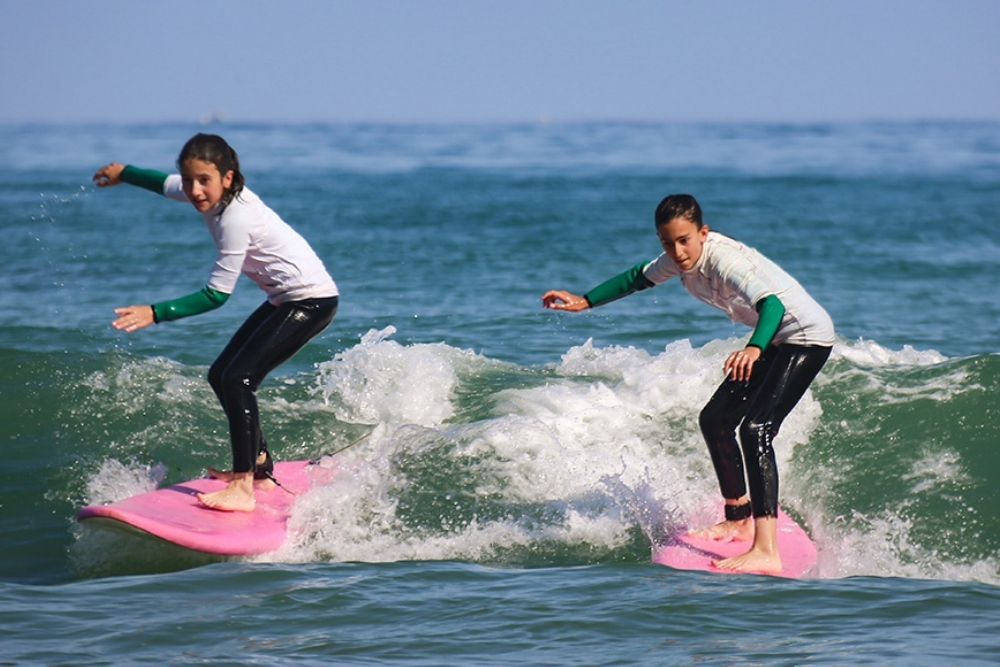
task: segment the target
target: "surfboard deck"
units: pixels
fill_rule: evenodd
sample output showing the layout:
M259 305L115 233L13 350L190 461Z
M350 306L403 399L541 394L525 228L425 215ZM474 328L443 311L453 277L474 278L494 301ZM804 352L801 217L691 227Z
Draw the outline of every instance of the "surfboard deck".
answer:
M741 574L719 569L712 564L713 560L735 556L745 553L750 548L750 542L740 541L722 541L694 538L685 531L676 533L665 544L654 545L652 562L679 569L731 574ZM780 573L765 573L774 576L798 578L811 574L817 564L818 554L815 545L800 525L779 509L777 521L777 540L783 568Z
M275 463L274 474L282 486L266 491L255 489L256 508L254 512L224 512L205 507L197 498L197 494L214 492L225 487L225 482L207 477L188 481L105 505L90 505L80 509L76 518L81 522L93 521L94 525L117 524L121 528L139 530L185 548L206 553L229 556L252 555L274 551L281 547L287 537L287 523L296 497L318 484L329 482L336 469L320 462L292 461Z

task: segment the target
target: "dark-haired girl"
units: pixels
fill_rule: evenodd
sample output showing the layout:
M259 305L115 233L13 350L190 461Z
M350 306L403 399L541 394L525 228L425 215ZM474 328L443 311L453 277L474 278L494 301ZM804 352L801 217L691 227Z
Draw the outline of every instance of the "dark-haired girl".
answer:
M177 160L179 176L112 163L100 168L92 178L99 188L128 183L192 205L202 214L218 252L205 288L186 296L150 305L133 305L115 309L114 328L131 332L152 324L200 314L224 305L243 272L267 294L267 300L248 317L210 368L208 379L228 417L233 460L232 471L209 470L212 475L228 482L223 490L198 496L204 505L217 510L250 512L255 509L254 484L271 489L273 464L261 429L255 392L266 375L297 352L332 321L338 306L338 289L323 264L307 242L245 186L236 153L219 135L197 134L184 145Z
M644 262L600 285L583 296L560 290L547 291L542 298L544 307L576 312L601 305L677 277L693 296L726 312L730 318L754 328L746 347L731 353L723 364L726 378L701 413L699 423L710 452L725 503L725 520L698 533L699 537L753 541L746 554L714 563L726 570L774 573L783 569L777 546L778 478L773 442L782 423L824 365L835 341L834 325L827 313L791 276L754 249L708 228L696 199L689 195L672 195L662 200L655 213L656 232L664 252L651 262Z

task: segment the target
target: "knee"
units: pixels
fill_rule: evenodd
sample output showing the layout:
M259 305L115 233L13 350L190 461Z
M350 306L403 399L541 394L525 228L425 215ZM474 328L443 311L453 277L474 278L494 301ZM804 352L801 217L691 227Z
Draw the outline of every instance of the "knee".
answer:
M207 378L210 385L217 395L221 395L222 387L222 377L223 371L219 364L213 364L208 371Z
M755 450L765 450L770 447L771 442L776 433L770 421L748 418L740 425L739 432L740 441L743 445L745 449L752 445Z
M718 416L711 408L711 403L703 408L699 414L699 425L703 434L708 434L718 430L719 422Z
M249 379L235 369L232 368L218 369L212 368L209 373L209 381L215 392L218 396L228 395L232 395L241 391L250 385Z
M702 432L706 437L722 434L728 435L735 434L736 423L726 412L711 402L705 406L699 414L699 425Z

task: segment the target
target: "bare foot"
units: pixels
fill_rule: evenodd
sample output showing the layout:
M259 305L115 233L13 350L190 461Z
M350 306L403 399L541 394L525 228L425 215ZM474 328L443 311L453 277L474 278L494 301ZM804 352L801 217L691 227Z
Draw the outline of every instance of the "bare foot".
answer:
M234 477L234 473L228 470L224 471L209 467L208 474L214 479L218 479L227 482L231 482ZM266 492L270 491L276 487L275 483L270 479L267 478L263 479L253 479L254 488L261 491Z
M777 552L770 554L753 547L748 552L742 555L716 561L712 561L713 566L721 570L733 572L762 573L775 574L781 572L782 566L780 557Z
M224 489L209 494L198 494L198 500L207 507L215 510L226 511L252 512L255 508L255 504L252 472L232 473L232 479Z
M740 572L774 574L779 573L783 568L777 545L777 521L775 516L761 516L754 521L755 529L752 546L745 554L712 562L717 569L733 572Z
M689 532L689 536L701 539L720 541L743 541L748 542L753 540L755 535L755 527L752 519L745 519L737 521L724 521L704 529Z

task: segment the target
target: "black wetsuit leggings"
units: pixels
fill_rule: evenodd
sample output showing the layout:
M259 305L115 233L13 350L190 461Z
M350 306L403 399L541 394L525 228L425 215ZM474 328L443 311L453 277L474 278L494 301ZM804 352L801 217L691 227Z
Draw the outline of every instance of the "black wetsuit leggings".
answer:
M235 334L209 370L208 379L228 417L232 450L234 472L255 471L257 455L266 447L261 429L255 392L266 375L275 368L289 359L332 321L338 306L338 296L283 303L278 307L266 302L253 312Z
M768 347L753 367L750 379L746 381L725 380L700 414L700 427L708 446L724 499L737 499L745 494L749 483L753 517L776 516L778 507L778 478L773 442L783 421L801 398L830 355L830 347L783 344ZM742 455L736 438L738 426ZM744 476L744 463L746 468L746 482Z

